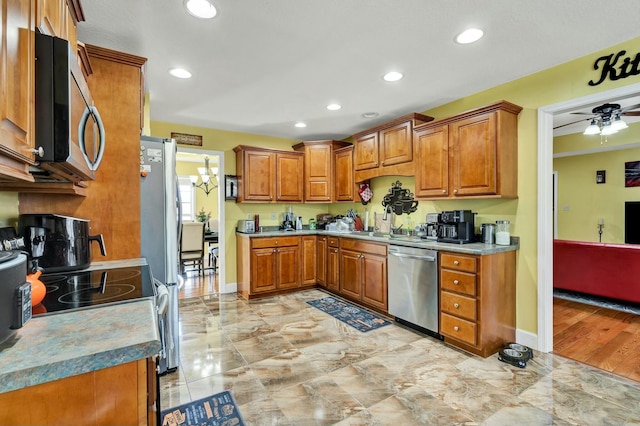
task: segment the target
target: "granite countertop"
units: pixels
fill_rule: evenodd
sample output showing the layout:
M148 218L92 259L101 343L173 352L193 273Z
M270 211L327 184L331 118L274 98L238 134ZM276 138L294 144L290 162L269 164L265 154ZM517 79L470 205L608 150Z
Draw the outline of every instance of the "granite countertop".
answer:
M293 236L306 235L325 235L339 237L352 238L397 245L460 253L479 255L486 255L504 252L514 251L519 249L519 237L511 236L511 245L502 245L479 243L461 244L438 242L405 235L389 236L388 234L382 235L370 232L333 232L321 230L316 230L302 229L304 230L291 231L271 230L253 233L242 233L236 232L236 235L252 238L263 237Z
M135 301L37 317L33 318L13 336L0 345L0 393L23 388L138 360L157 355L161 348L155 302L151 299L142 299ZM90 269L130 266L145 261L143 258L123 261L99 262L91 265Z

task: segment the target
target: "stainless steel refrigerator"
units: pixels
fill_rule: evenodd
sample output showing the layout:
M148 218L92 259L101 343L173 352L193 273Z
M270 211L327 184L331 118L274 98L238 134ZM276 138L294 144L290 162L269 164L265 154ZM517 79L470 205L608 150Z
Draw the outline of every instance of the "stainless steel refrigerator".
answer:
M182 278L179 274L178 257L181 218L178 180L176 172L176 154L177 146L175 140L142 136L140 152L140 191L141 255L146 258L154 278L159 287L166 286L167 293L166 314L159 313L160 332L164 347L158 365L160 374L175 371L179 364L178 293L182 285Z

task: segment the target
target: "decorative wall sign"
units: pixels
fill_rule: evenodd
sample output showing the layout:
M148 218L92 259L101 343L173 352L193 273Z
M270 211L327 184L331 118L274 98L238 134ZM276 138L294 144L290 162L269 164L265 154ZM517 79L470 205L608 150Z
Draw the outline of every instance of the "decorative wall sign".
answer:
M640 161L635 161L631 162L625 162L625 187L635 187L640 186Z
M202 146L203 144L202 135L195 135L180 133L171 132L171 138L175 139L178 144L190 145L195 146Z
M608 78L613 81L640 74L640 53L637 53L633 59L631 56L625 56L621 61L621 57L627 54L626 50L621 50L621 51L600 57L594 62L593 69L596 70L601 69L600 79L596 81L591 80L587 83L591 86L595 86L600 84Z
M414 194L407 189L402 189L402 184L400 181L396 181L389 190L387 195L383 197L382 205L391 212L395 213L396 215L400 215L404 213L409 214L417 211L418 201L414 200Z
M598 170L596 173L596 183L598 184L602 184L606 183L606 170Z
M233 175L225 175L225 200L237 200L238 190L237 176Z

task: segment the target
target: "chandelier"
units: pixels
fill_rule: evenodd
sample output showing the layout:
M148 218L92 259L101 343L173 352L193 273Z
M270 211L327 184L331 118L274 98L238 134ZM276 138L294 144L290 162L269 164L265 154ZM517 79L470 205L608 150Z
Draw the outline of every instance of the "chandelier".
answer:
M190 178L193 187L199 188L203 190L208 197L210 192L218 187L217 175L218 169L217 167L213 167L209 168L209 158L205 156L205 168L198 167L198 172L200 175L200 179L201 181L198 185L198 176L191 175ZM211 170L212 174L209 174Z

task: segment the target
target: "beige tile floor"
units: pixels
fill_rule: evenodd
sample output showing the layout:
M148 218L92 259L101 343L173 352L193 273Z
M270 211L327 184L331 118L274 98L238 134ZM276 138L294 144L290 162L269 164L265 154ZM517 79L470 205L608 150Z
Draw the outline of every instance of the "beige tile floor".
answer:
M225 390L232 391L247 425L454 425L609 425L640 424L640 383L636 382L557 356L535 352L535 356L523 370L500 362L495 355L484 359L458 350L432 338L394 324L363 334L305 303L305 301L327 296L323 291L311 290L249 302L231 294L188 298L180 300L181 363L177 372L161 377L161 408L165 409Z

